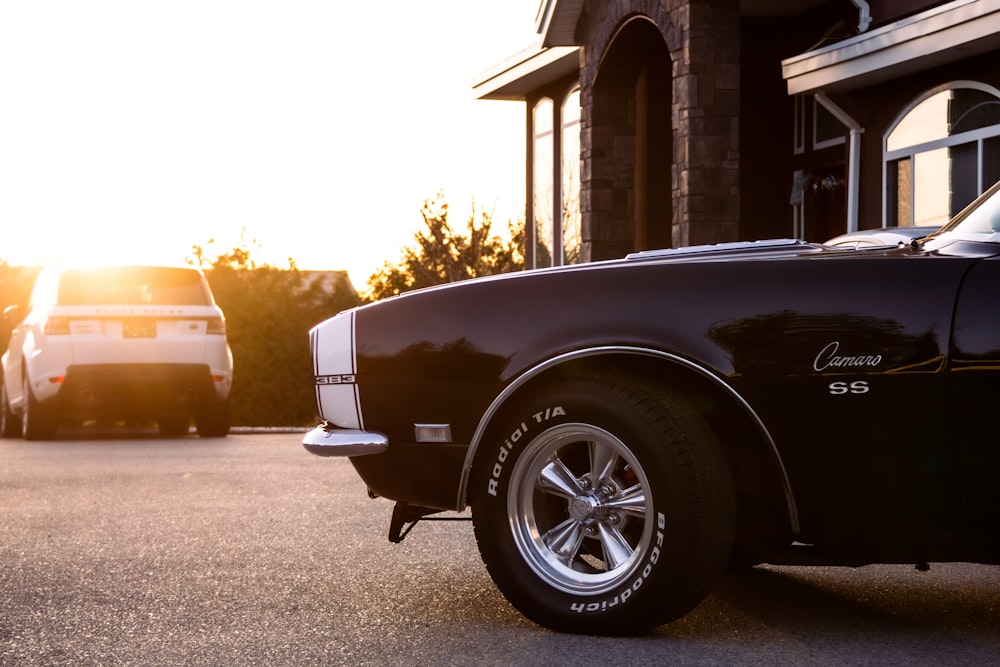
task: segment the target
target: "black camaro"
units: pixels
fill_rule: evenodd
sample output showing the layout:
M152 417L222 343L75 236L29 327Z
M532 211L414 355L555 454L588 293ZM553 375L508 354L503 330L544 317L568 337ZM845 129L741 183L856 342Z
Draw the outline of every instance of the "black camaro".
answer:
M1000 402L1000 183L935 235L906 247L854 251L781 240L641 252L621 260L512 274L422 290L342 313L311 331L317 405L324 424L306 436L304 446L317 455L348 456L373 495L395 500L389 539L398 542L421 516L471 506L477 542L489 572L503 594L527 617L556 630L600 634L635 633L679 618L700 603L724 568L758 564L849 565L959 561L1000 564L1000 444L995 411Z

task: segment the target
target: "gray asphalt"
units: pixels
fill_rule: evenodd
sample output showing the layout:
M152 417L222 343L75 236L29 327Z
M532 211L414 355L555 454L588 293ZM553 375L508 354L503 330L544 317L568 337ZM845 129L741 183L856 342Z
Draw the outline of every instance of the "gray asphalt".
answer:
M857 568L761 568L724 578L713 595L686 618L636 639L584 637L551 633L523 619L496 591L478 557L470 522L420 523L401 545L386 540L391 503L370 500L347 460L315 458L302 450L296 433L244 434L216 440L152 438L136 434L104 434L43 443L0 440L0 665L665 665L1000 665L1000 568L959 564L933 565L928 573L907 565Z

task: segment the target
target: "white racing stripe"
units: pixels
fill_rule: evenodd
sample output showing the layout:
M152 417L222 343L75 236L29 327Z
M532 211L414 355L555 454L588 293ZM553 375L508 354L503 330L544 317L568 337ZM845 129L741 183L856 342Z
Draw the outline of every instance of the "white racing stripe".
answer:
M311 338L317 401L320 417L341 428L363 429L363 422L356 383L355 326L355 311L350 310L323 322L312 329Z

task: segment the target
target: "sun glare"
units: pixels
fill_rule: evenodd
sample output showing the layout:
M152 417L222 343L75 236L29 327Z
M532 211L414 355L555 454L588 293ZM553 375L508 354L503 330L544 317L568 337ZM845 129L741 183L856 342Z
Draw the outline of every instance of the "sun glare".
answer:
M81 225L61 226L51 230L30 230L32 237L21 244L15 244L19 251L3 257L12 265L39 266L53 264L65 264L77 266L98 266L120 264L152 264L183 265L191 254L190 245L197 242L195 238L187 245L154 233L143 233L142 225L135 225L133 229L123 230L106 226Z
M0 214L3 230L0 259L14 265L139 263L182 264L202 245L209 260L240 245L242 229L260 242L260 262L287 269L290 259L302 270L345 270L359 288L386 262L395 263L421 225L421 203L443 189L453 213L464 218L471 203L498 209L497 227L506 225L505 209L523 210L523 103L475 100L471 86L475 75L521 49L532 32L537 1L474 3L461 0L397 6L407 19L383 24L384 59L357 65L353 56L370 51L372 35L360 30L337 33L338 26L366 24L368 5L311 0L283 5L224 0L206 3L128 3L128 12L116 4L59 2L58 13L43 3L13 3L0 28L0 80L8 103L0 106ZM461 27L490 25L486 33ZM409 100L404 114L399 111L399 99Z

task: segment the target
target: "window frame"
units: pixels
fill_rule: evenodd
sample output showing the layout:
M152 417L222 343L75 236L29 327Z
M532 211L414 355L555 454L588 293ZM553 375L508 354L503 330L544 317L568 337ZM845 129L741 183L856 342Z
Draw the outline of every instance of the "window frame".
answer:
M582 132L583 123L582 90L578 83L554 93L550 91L533 100L528 110L530 146L529 177L530 195L529 218L525 236L527 269L561 266L582 261L579 257L573 262L567 262L565 236L568 217L572 218L578 233L578 255L582 257L583 242L582 235L581 185L582 171L581 140L574 142L569 147L564 140L568 131ZM569 217L565 208L567 197L575 196L577 210ZM567 166L576 168L575 181L567 190ZM575 114L566 114L567 104L575 98L580 108ZM566 149L577 151L572 160L567 160ZM551 257L540 259L542 245ZM544 224L545 230L538 228L541 220ZM546 239L540 238L540 232L545 232ZM546 106L550 107L551 113L546 113ZM540 123L540 113L545 119Z
M888 147L890 136L915 109L931 98L944 92L961 89L977 90L993 96L1000 105L1000 90L982 82L967 80L954 80L926 90L908 103L896 116L888 126L882 137L882 165L883 173L882 202L882 226L911 226L915 224L917 188L916 171L917 156L939 150L953 148L974 143L976 147L976 193L980 194L993 183L985 183L984 145L987 140L1000 138L1000 123L985 127L969 130L945 137L908 145L890 151ZM898 181L891 165L905 161L910 165L910 181L908 209L909 219L904 222L896 218L899 208L897 196L890 196L889 186ZM949 167L949 179L954 171Z

